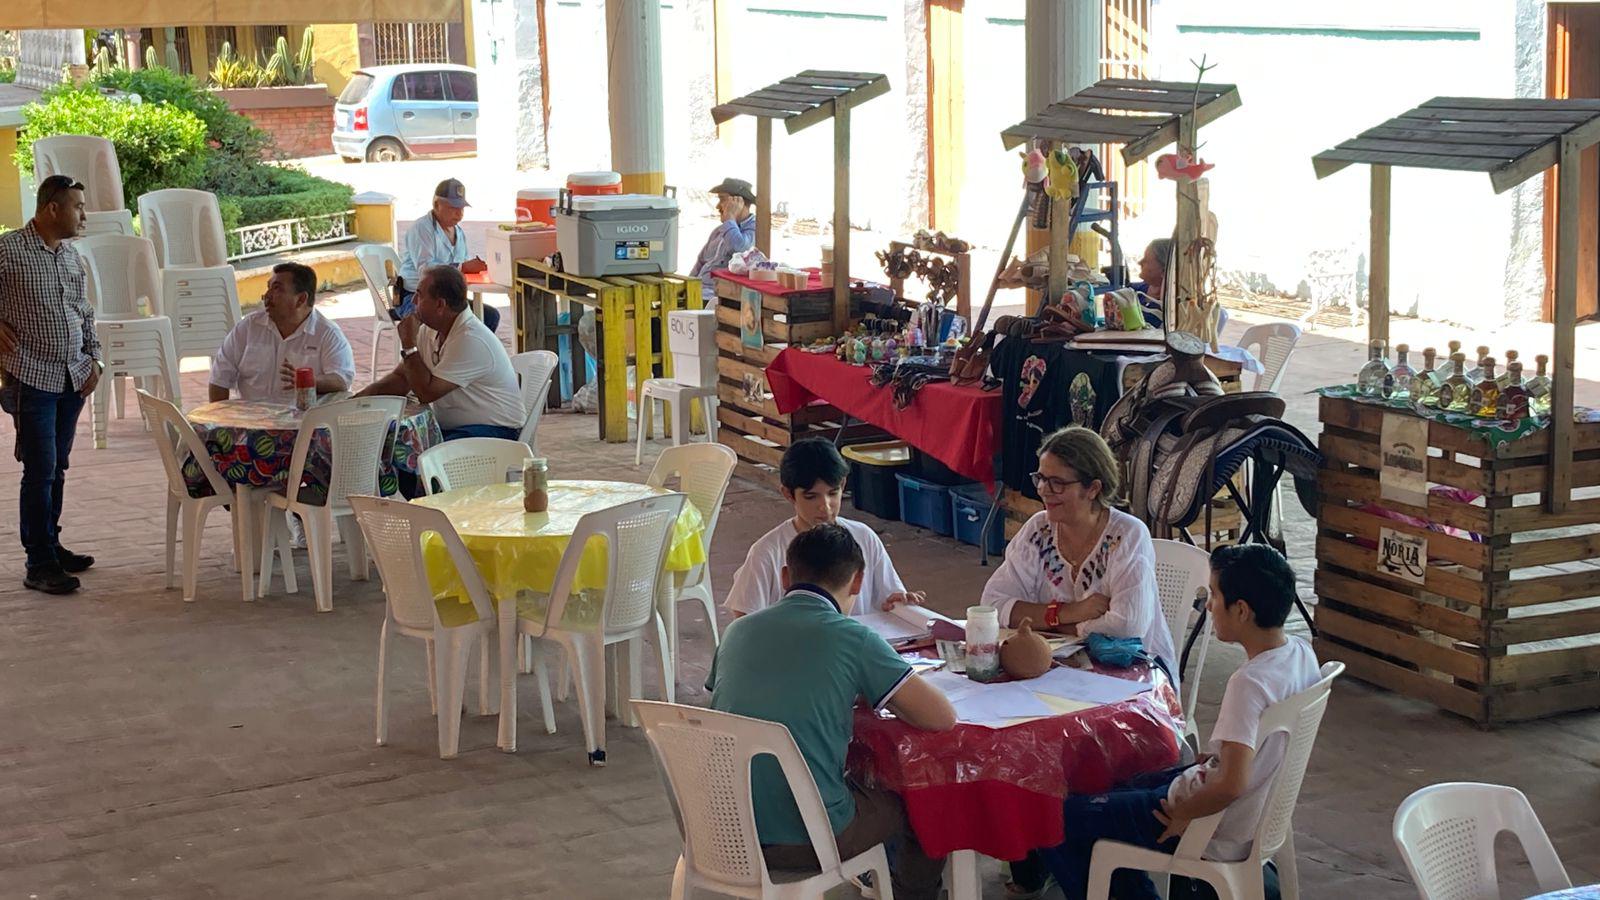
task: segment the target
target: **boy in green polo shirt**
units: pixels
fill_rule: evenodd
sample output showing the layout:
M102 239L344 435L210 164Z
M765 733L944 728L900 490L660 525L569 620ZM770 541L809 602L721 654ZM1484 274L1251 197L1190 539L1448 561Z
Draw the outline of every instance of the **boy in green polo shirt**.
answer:
M714 709L784 724L790 731L818 786L842 858L848 859L883 841L889 843L895 895L903 900L936 900L944 861L928 859L911 831L899 796L847 782L844 767L857 700L863 699L875 709L887 708L913 728L942 732L955 726L955 712L942 693L920 679L880 636L840 611L838 599L860 590L864 565L862 550L849 530L838 524L821 524L797 535L787 548L782 573L785 595L775 605L732 622L715 654L707 683ZM757 829L769 869L813 869L818 865L793 796L775 760L764 756L753 761L751 783Z

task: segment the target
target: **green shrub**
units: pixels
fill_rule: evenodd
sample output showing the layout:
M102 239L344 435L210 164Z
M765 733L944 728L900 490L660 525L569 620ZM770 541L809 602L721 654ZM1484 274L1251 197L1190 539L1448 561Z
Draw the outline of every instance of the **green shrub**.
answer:
M349 185L330 181L297 169L263 166L273 173L270 179L270 191L254 196L230 195L227 199L238 205L241 226L285 219L336 213L350 209L354 191Z
M18 147L13 160L25 174L33 173L32 141L59 134L86 134L104 136L115 145L123 179L126 205L134 209L140 194L165 187L196 185L204 169L207 155L206 126L196 114L169 104L136 104L107 98L92 90L62 91L24 108L26 138Z
M94 88L110 88L139 95L145 103L165 103L192 112L205 123L208 140L227 158L218 168L226 170L241 162L246 164L258 161L263 153L272 147L272 139L248 118L232 110L223 99L204 87L198 80L166 68L152 68L136 71L115 69L95 74L90 83ZM220 190L211 184L201 183L202 189Z

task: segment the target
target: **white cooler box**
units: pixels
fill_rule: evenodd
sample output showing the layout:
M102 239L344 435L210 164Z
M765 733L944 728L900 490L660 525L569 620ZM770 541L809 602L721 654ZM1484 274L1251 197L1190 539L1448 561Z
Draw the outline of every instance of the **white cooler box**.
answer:
M668 316L668 349L672 356L674 368L673 379L683 384L699 387L716 387L718 377L717 369L718 349L715 342L717 324L714 309L669 311Z
M677 265L677 202L675 198L638 194L573 196L563 193L565 204L553 210L556 221L557 243L565 272L582 277L671 272Z
M514 282L514 261L520 259L533 259L541 261L555 254L557 247L556 232L553 227L534 231L509 231L496 227L488 230L485 258L487 263L490 280L497 284L509 286Z

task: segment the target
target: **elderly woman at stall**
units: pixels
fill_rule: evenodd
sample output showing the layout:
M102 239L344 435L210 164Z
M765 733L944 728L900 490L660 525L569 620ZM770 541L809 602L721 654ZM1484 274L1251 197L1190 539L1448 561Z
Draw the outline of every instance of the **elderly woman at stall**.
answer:
M1031 517L1007 546L1003 562L984 588L981 603L996 607L1001 624L1015 628L1028 618L1037 629L1084 637L1092 634L1140 638L1145 650L1164 663L1177 687L1175 646L1159 602L1152 541L1143 522L1112 507L1121 486L1120 465L1103 439L1095 431L1074 425L1051 433L1040 443L1038 471L1032 477L1045 509ZM1047 888L1045 867L1030 854L1029 859L1013 861L1005 895L1012 900L1033 900Z
M1149 243L1138 264L1140 281L1128 285L1141 293L1140 301L1147 323L1152 327L1160 327L1163 321L1164 295L1167 288L1168 273L1173 257L1174 241L1170 238L1157 238ZM1218 332L1226 325L1228 316L1226 307L1219 311Z

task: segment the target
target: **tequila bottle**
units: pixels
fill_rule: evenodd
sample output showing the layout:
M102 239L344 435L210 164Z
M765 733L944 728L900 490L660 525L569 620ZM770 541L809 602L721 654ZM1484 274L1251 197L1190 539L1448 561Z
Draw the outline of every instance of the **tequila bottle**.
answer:
M1479 382L1472 388L1470 410L1473 415L1488 418L1494 418L1498 412L1499 389L1495 374L1496 362L1493 357L1485 356L1481 364Z
M1479 346L1477 349L1476 363L1467 370L1466 376L1470 384L1476 386L1482 379L1484 360L1488 358L1490 350L1489 346Z
M1497 417L1503 419L1518 420L1529 416L1529 398L1522 376L1522 366L1520 362L1514 361L1508 364L1505 385L1501 388L1498 402Z
M1440 409L1462 412L1469 410L1472 388L1465 376L1465 356L1458 352L1452 355L1451 364L1452 368L1451 373L1440 389L1438 396L1438 405Z
M1386 342L1380 339L1371 341L1369 345L1369 359L1359 372L1357 378L1357 393L1362 396L1377 397L1381 395L1381 391L1385 378L1389 376L1391 369L1385 355Z
M1380 396L1386 400L1407 400L1410 395L1410 383L1414 372L1407 359L1409 350L1408 344L1397 344L1396 349L1396 358L1393 366L1383 380L1380 387Z
M1535 357L1537 366L1536 373L1525 385L1528 395L1530 411L1533 415L1547 416L1550 410L1551 400L1551 382L1547 372L1549 359L1547 355L1540 354Z
M1412 375L1408 391L1410 400L1419 405L1435 405L1438 401L1438 392L1442 381L1436 373L1436 353L1435 348L1429 347L1424 350L1422 367L1416 370Z
M1448 350L1440 359L1440 365L1434 370L1440 384L1446 382L1454 370L1453 361L1456 354L1460 352L1461 342L1457 340L1450 340L1448 344Z
M1497 384L1503 392L1506 387L1510 382L1510 369L1513 364L1520 365L1518 358L1519 356L1518 351L1513 349L1505 351L1505 363L1503 368L1497 378Z

